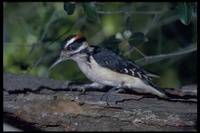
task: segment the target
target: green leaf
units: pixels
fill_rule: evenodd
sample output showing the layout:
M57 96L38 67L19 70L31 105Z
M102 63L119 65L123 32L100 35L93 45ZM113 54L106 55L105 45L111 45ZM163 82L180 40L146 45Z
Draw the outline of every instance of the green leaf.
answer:
M111 36L100 43L101 46L105 47L110 50L115 51L117 53L119 51L118 46L119 43L123 41L119 39L117 39L116 40L115 35L113 35Z
M128 40L129 44L132 46L136 46L141 44L149 40L148 39L142 32L136 32L135 34L134 32Z
M100 19L98 13L96 12L96 8L93 2L83 2L83 8L85 13L90 21L97 23L101 22L100 21Z
M126 20L126 29L129 30L131 29L131 16L128 16Z
M189 2L179 2L178 4L179 18L182 23L186 25L190 24L191 19L192 15L192 10L191 3Z
M69 2L64 2L64 10L66 11L68 15L72 15L74 13L75 9L75 3Z
M116 39L115 35L113 35L108 38L106 43L109 44L113 45L118 44L122 41L120 39Z

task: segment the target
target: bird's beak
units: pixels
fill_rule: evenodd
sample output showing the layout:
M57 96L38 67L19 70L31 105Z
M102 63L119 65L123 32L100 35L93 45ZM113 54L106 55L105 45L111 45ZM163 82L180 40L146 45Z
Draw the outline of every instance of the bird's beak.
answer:
M59 58L53 63L49 69L53 68L54 67L59 63L68 59L65 55L61 54Z

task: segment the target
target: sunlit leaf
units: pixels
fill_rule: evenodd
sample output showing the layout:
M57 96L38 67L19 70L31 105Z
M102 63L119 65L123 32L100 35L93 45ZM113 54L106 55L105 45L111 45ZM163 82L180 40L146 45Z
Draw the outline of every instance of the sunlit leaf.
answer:
M96 12L96 8L93 2L83 2L83 8L85 13L90 21L97 23L101 22L100 21L100 19L98 13Z
M149 40L148 39L142 32L136 32L135 34L134 32L128 40L129 44L132 46L136 46L141 44Z
M179 18L182 23L186 25L190 24L191 19L192 15L192 10L191 3L189 2L179 2L178 4Z
M64 2L64 9L67 13L68 15L72 15L74 13L75 9L76 8L75 3L69 2Z

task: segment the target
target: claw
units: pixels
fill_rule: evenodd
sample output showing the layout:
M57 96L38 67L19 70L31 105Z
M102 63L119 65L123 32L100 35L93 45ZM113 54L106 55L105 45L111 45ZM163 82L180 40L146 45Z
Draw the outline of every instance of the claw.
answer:
M106 96L105 100L107 104L108 105L109 105L108 100L108 96L111 94L115 94L119 92L124 92L125 94L125 90L120 88L114 87L113 88L109 90L109 91L102 95L101 100L102 101L104 96L105 98Z
M82 87L76 89L82 93L80 94L85 94L86 88Z
M70 83L68 86L68 87L70 90L71 92L74 88L75 89L82 92L84 94L86 91L86 89L95 88L102 89L105 85L97 83L93 82L95 83L89 84L82 83L78 83L74 82L76 83Z
M82 84L74 83L72 83L68 85L68 87L70 90L71 91L75 89L79 91L82 91L80 92L84 94L86 89Z

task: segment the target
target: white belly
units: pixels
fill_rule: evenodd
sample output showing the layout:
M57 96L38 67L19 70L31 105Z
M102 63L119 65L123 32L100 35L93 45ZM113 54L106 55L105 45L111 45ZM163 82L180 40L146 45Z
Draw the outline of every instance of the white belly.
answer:
M91 61L92 65L81 62L77 62L79 67L83 73L87 76L87 78L94 82L99 83L104 85L113 86L121 86L126 87L132 89L137 92L142 93L149 93L157 95L161 97L166 97L165 95L156 89L144 83L141 79L131 76L125 74L121 74L111 70L110 69L99 66L92 58Z
M117 86L126 83L126 82L131 80L131 83L133 83L135 82L133 77L124 74L120 74L107 68L103 67L102 67L96 63L96 62L92 57L90 60L91 62L87 64L88 63L77 61L78 65L81 70L87 77L89 79L94 82L100 83L106 85L113 86Z

